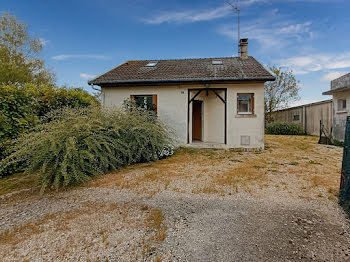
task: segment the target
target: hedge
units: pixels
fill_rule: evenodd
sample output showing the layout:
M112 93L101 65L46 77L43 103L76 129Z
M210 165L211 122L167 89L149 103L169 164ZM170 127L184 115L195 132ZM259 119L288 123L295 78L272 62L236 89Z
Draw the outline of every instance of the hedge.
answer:
M265 130L266 134L283 135L303 135L304 133L304 131L302 125L296 123L288 122L274 122L272 123L268 123Z

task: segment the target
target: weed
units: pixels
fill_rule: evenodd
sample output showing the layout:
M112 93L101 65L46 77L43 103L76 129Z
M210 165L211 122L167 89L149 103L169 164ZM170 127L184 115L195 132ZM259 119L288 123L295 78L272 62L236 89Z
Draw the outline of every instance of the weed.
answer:
M316 161L312 160L310 160L309 163L312 164L318 165L322 165L322 164Z

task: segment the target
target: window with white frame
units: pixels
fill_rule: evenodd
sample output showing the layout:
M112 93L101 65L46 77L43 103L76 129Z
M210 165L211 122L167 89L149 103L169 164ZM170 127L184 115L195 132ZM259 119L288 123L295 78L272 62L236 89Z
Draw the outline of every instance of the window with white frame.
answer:
M252 93L240 93L242 94L237 94L237 113L240 114L254 114L254 94Z
M346 100L344 99L338 99L337 102L337 107L338 111L346 111Z

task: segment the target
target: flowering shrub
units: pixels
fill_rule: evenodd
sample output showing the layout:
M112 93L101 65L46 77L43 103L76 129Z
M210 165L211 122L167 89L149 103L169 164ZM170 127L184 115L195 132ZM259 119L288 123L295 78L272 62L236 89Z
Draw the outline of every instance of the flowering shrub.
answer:
M10 166L17 163L26 163L25 172L36 175L43 189L53 186L57 189L63 186L75 185L87 180L92 176L114 170L128 164L151 161L167 157L173 153L172 141L167 127L155 116L141 110L121 110L115 109L101 110L98 106L80 109L65 108L47 115L50 121L44 121L30 133L24 135L18 139L10 155L0 162L0 174Z

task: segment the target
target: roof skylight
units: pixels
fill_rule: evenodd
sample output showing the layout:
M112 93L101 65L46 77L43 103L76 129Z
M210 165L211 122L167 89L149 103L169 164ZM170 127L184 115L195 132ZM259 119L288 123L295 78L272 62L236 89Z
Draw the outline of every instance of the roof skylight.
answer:
M145 65L148 67L153 67L157 65L158 61L151 61L147 64Z
M221 60L215 59L217 60L212 60L212 64L215 65L222 65L223 64L222 60Z

